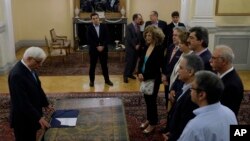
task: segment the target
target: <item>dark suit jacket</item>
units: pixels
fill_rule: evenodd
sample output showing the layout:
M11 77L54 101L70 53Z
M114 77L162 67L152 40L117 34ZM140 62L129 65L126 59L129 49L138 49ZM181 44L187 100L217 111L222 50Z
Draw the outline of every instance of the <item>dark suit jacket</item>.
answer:
M87 31L87 40L89 47L89 53L97 54L98 53L97 48L97 46L102 45L100 46L104 46L104 51L107 52L108 50L108 46L107 46L109 41L107 29L105 25L104 24L100 24L99 31L99 38L97 34L97 33L93 24L90 24Z
M206 51L199 55L202 59L204 64L204 69L210 71L212 71L212 68L209 61L210 60L212 55L211 56L211 52L207 49Z
M127 26L126 31L125 43L126 47L126 52L135 52L136 50L135 51L135 47L137 44L141 44L142 40L142 36L140 32L137 33L135 28L133 24L131 23Z
M175 47L175 45L173 44L167 48L167 52L164 59L164 64L166 72L165 70L164 73L164 74L169 77L170 77L171 74L176 63L179 59L182 53L180 50L177 51L173 57L171 61L170 60L172 53Z
M162 29L162 30L165 35L164 41L162 45L164 48L167 48L167 33L168 27L167 26L167 22L160 20L158 20L158 27ZM151 21L147 21L145 24L145 28L153 23Z
M196 116L193 114L193 110L199 107L197 105L191 101L191 94L190 96L191 91L189 90L187 90L178 101L175 101L173 106L170 110L169 115L168 113L167 128L169 133L170 131L170 136L169 140L172 141L176 141L180 136L185 127L189 120L190 120Z
M169 23L171 24L168 24L167 28L168 27L167 33L168 39L168 46L170 46L173 42L172 35L173 37L173 30L175 26L173 22ZM185 27L184 23L179 22L178 25L178 26L182 26Z
M243 92L244 90L242 82L240 78L235 70L234 68L234 70L230 72L223 77L222 76L222 80L224 84L224 91L220 101L221 101L221 103L231 109L235 114L237 117L238 111L239 111L241 102L243 98Z
M167 22L160 20L158 20L158 27L162 29L165 34L167 31ZM145 28L153 23L151 21L147 21L145 24Z
M161 70L163 67L163 59L164 55L163 48L162 46L155 46L146 63L145 68L145 69L144 73L142 73L142 69L146 53L148 47L144 48L141 59L140 59L138 67L138 73L141 73L143 74L144 80L152 79L156 79L160 81L161 81Z
M36 74L36 81L34 78L32 74L28 68L27 68L19 61L10 72L8 79L10 93L11 101L11 111L10 113L11 127L26 126L34 128L39 129L40 127L39 121L42 116L42 107L47 107L49 104L47 100L46 96L41 86L41 82Z

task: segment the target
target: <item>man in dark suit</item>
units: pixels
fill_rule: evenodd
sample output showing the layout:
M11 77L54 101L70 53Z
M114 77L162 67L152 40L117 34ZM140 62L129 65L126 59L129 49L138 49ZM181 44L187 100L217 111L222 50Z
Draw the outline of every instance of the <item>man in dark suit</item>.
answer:
M167 22L163 21L158 19L158 12L156 11L152 11L150 14L150 21L147 21L145 24L145 28L150 25L153 25L159 27L161 29L162 29L163 32L165 36L164 41L162 45L164 48L167 48Z
M95 70L98 58L99 58L100 63L101 65L102 71L106 85L113 86L113 84L110 80L109 78L107 62L108 60L108 32L106 27L104 24L100 24L99 15L96 13L92 13L90 16L92 23L88 28L87 33L87 41L89 46L90 66L89 74L90 80L90 84L89 82L90 87L93 87L94 86L95 74Z
M167 30L168 38L168 46L170 46L173 42L172 35L173 37L173 31L174 27L182 26L185 27L184 23L179 22L179 12L178 11L174 11L175 12L172 12L171 16L172 18L172 22L169 24L168 24L167 28L168 26L168 32Z
M193 110L197 108L199 106L192 102L191 98L190 93L191 84L194 79L194 74L204 68L203 62L201 58L199 56L192 54L193 55L189 55L183 56L183 60L180 60L180 64L178 72L179 74L178 79L184 82L181 93L176 95L178 97L176 97L172 107L168 113L166 131L165 129L165 134L163 134L164 138L169 141L175 141L178 139L182 132L188 121L194 117Z
M44 92L41 86L41 83L38 76L35 71L37 69L41 66L46 57L45 52L41 48L37 47L29 47L25 52L22 60L18 62L12 69L9 74L8 80L11 102L11 110L10 115L11 127L14 128L14 132L16 141L36 141L36 133L38 129L43 128L47 128L50 126L43 116L42 109L44 106L46 110L54 110L51 105L49 105L48 101Z
M168 102L169 86L170 78L171 74L176 63L179 60L182 53L179 49L179 43L178 36L184 32L185 32L185 28L181 27L175 27L173 30L173 35L172 40L173 38L173 44L169 46L166 50L167 50L167 52L164 59L164 63L165 71L162 73L164 74L162 78L163 83L165 86L165 92L166 106L167 108Z
M235 114L237 117L238 111L239 111L241 102L243 98L243 92L244 90L242 82L239 76L233 66L234 53L230 47L223 45L218 45L214 50L212 56L210 60L210 63L214 71L216 71L222 80L224 84L224 91L221 97L221 98L220 102L224 105L231 109Z
M195 54L201 57L204 63L205 70L213 71L212 70L212 69L209 61L211 57L211 52L207 49L209 41L208 38L208 32L206 28L197 26L198 27L193 27L188 31L190 32L188 40L189 44L190 42L190 46L191 50L193 50Z
M126 57L126 64L124 72L124 82L127 83L128 83L128 78L136 79L136 77L132 75L135 69L140 52L142 48L141 45L142 40L143 40L142 36L140 32L140 27L142 20L142 16L139 14L134 14L132 23L129 24L126 29L125 43L126 49L125 47Z

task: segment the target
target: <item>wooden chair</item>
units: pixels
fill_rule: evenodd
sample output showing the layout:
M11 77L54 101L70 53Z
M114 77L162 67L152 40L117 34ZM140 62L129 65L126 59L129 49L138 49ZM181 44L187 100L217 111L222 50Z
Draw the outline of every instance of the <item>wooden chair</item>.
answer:
M62 47L60 43L58 44L53 43L53 42L51 43L49 42L46 36L45 35L45 40L48 51L48 59L50 59L50 65L51 63L52 57L56 57L57 56L62 57L63 61L64 64L65 62L65 58L67 54L66 51L65 47Z
M70 54L71 44L70 40L67 39L67 36L61 36L57 35L54 28L53 27L50 31L50 32L52 43L59 44L61 44L62 47L66 48L66 53L67 55Z

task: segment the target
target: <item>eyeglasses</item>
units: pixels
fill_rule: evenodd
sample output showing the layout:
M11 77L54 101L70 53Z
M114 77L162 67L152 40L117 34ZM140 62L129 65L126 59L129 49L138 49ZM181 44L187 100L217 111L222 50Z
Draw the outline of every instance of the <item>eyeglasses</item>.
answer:
M212 60L216 60L220 58L224 58L223 57L219 57L221 56L217 57L213 56L211 58Z
M200 92L201 91L205 91L203 89L199 88L190 88L190 90L199 91Z
M33 59L37 64L41 64L43 60L36 60L34 57Z

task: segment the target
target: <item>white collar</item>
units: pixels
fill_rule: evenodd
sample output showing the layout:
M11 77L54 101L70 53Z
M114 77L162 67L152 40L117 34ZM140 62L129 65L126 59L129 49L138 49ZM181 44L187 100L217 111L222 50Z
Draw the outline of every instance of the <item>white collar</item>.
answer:
M232 71L233 71L234 67L231 67L231 68L227 70L227 71L222 74L217 73L219 74L217 75L221 78L222 78L227 74Z
M185 92L191 88L191 83L185 83L182 88L182 92L180 96L178 97L177 101L182 97Z
M24 61L22 58L21 63L30 71L32 71Z
M199 56L203 53L209 49L207 48L203 49L202 51L195 53L195 54Z

